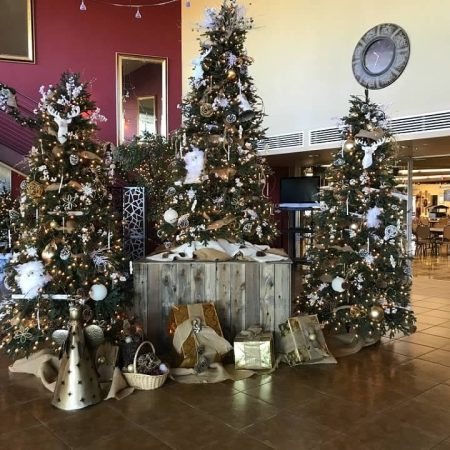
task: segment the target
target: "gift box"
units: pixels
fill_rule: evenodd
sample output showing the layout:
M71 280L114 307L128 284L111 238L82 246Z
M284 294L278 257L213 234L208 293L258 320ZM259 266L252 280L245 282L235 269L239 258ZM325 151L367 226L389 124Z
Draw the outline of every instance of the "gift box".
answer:
M205 370L211 362L220 362L223 356L232 350L232 346L223 337L222 331L215 307L213 303L198 303L196 304L188 304L173 306L169 321L169 331L173 338L173 345L177 353L176 364L180 367L190 368L194 367L198 372Z
M278 325L281 332L280 345L280 351L283 361L292 366L300 364L322 362L335 363L336 361L329 351L318 319L316 315L310 315L308 316L301 316L289 318L285 323Z
M240 332L236 337L234 343L234 349L235 365L236 369L248 369L252 370L271 369L274 367L275 358L274 357L274 349L273 332L263 332L261 328L257 329L252 328L248 330Z

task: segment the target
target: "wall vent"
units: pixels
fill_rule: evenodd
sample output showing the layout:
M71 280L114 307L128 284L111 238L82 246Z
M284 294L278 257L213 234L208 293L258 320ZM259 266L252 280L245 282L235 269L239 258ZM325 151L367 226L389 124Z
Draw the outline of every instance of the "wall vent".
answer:
M294 133L271 136L264 139L258 143L257 149L261 151L266 150L278 149L292 147L302 147L304 144L304 136L303 132L298 132Z
M319 144L332 143L342 140L341 135L339 130L336 126L331 128L325 128L321 129L311 130L309 134L309 141L310 145L315 145Z
M442 111L444 112L431 113L413 116L409 116L400 118L395 118L388 121L388 125L394 135L429 132L439 130L450 129L450 111Z

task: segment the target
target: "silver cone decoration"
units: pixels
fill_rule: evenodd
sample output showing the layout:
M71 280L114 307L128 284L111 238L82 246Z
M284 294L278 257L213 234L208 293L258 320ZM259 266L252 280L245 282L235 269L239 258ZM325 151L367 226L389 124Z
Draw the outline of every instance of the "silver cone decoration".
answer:
M60 366L53 396L52 403L57 408L69 411L83 408L101 402L102 398L98 375L95 366L89 347L98 346L103 340L103 333L100 327L91 325L83 329L81 322L81 306L71 304L70 309L70 317L69 330L56 330L53 335L53 339L62 346Z

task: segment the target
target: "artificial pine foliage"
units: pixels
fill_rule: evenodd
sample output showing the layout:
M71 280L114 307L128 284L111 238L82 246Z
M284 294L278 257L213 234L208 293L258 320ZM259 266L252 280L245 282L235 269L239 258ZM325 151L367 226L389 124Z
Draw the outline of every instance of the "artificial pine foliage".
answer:
M148 207L148 217L151 222L155 221L159 219L158 212L158 205L165 204L166 194L167 190L181 177L185 176L185 172L183 161L175 156L173 148L166 138L162 136L144 132L141 136L135 136L131 141L117 147L113 153L113 156L122 175L128 182L132 186L140 186L145 187L145 191Z
M349 114L342 119L342 133L345 140L341 148L334 156L333 163L326 173L326 185L320 193L321 210L315 217L315 246L309 251L310 271L300 303L300 309L304 312L318 314L321 320L334 331L340 333L352 332L369 341L382 335L392 335L398 331L408 334L414 329L415 319L410 307L411 269L405 243L405 222L406 196L397 191L392 168L395 154L395 142L387 126L384 112L367 98L351 96Z
M28 157L29 174L21 186L19 230L17 239L14 243L11 263L6 267L5 284L12 294L12 299L2 305L1 333L2 345L10 356L18 357L37 349L41 344L49 343L52 332L65 327L68 317L68 301L54 299L56 295L67 295L83 303L83 318L86 323L98 323L110 338L118 330L123 307L122 287L126 279L122 272L123 262L121 253L120 222L112 209L112 196L108 189L114 169L109 147L100 145L93 140L97 121L104 120L90 97L86 84L82 83L77 74L64 73L57 85L39 90L42 96L34 120L28 124L38 126L39 136ZM11 101L4 110L21 122L20 109Z
M205 242L222 238L232 241L270 242L277 235L272 213L272 206L267 196L267 183L268 169L265 159L257 154L257 144L263 137L262 123L263 119L262 103L256 92L249 70L253 60L247 53L244 46L247 32L252 26L252 19L246 19L244 9L234 0L225 0L218 11L211 9L206 10L201 43L201 53L195 61L194 75L190 78L191 90L184 100L181 107L185 118L184 127L180 132L179 157L185 161L186 174L167 189L165 201L159 211L158 236L167 246L196 241Z

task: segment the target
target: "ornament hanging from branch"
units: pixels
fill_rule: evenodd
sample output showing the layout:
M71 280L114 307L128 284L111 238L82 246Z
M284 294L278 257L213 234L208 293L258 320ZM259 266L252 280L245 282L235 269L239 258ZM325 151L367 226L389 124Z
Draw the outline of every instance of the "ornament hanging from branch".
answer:
M201 177L204 169L205 163L204 152L195 147L194 147L192 151L188 152L184 155L185 166L187 173L183 184L197 184L201 183Z

